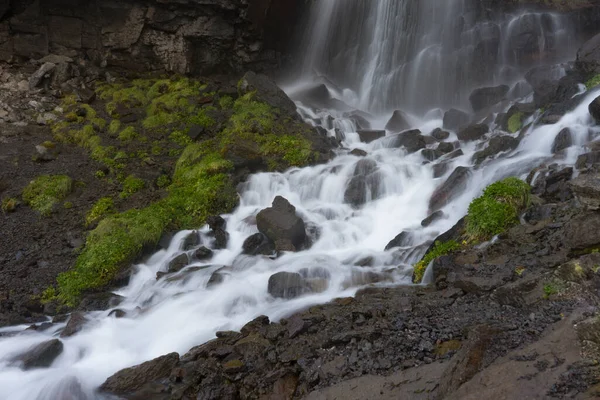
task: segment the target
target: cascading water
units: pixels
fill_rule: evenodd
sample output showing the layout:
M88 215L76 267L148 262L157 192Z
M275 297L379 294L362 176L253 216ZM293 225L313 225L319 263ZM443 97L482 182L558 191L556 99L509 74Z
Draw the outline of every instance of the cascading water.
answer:
M555 124L529 127L517 149L475 168L464 192L443 208L445 217L424 228L420 222L428 216L430 195L457 166L472 166L471 156L482 147L480 142L461 143L462 156L425 163L422 155L392 146L393 140L383 138L367 144L361 142L352 121L335 118L328 127L330 135L342 131L344 148L356 148L367 152L367 157L357 157L342 148L336 158L327 164L277 173L254 174L244 186L239 207L230 215L224 216L230 238L227 248L216 250L209 261L195 262L179 272L156 279L157 273L166 271L170 260L182 253L183 239L191 232L181 232L174 237L168 249L159 251L137 269L128 286L117 293L125 298L118 308L126 313L124 318L115 318L111 310L88 313L85 328L74 336L61 339L65 349L50 367L24 371L14 359L34 346L58 336L66 324L58 323L43 331L26 331L26 325L0 329L0 399L22 400L87 399L97 398L96 389L108 376L121 369L173 351L181 353L214 337L216 331L238 329L257 316L264 314L275 320L314 304L326 302L336 297L352 295L364 284L411 285L412 264L422 256L428 244L465 214L469 203L487 184L509 175L523 176L542 162L573 164L582 147L600 133L592 123L587 107L600 91L594 90L583 97L579 106ZM457 33L448 34L447 29L462 11L468 29L485 30L473 23L465 1L448 1L436 9L431 1L343 1L354 5L344 12L341 0L321 2L319 10L331 10L324 21L317 20L315 34L324 36L308 65L322 69L324 60L317 53L326 54L330 62L326 72L339 83L348 83L367 110L392 108L408 104L413 88L401 91L411 73L418 82L421 68L432 73L431 86L423 87L415 97L415 107L435 106L461 100L446 97L452 87L461 88L454 75L443 76L440 62L457 48ZM297 212L314 231L312 248L296 253L287 253L278 258L242 255L242 242L257 231L254 217L258 211L269 206L277 194L284 197L297 208ZM279 271L298 272L315 283L313 292L290 300L274 299L267 291L269 277ZM366 189L367 202L361 207L351 207L344 198L359 163L370 164L373 179ZM561 157L554 159L551 149L554 140L563 127L570 127L574 144ZM443 124L435 113L410 121L426 133ZM412 231L410 245L385 251L385 245L401 231ZM309 121L324 120L323 115L335 114L334 110L317 111L299 104L300 113ZM343 14L358 36L346 36L356 47L343 48L339 41L349 32L338 23ZM411 66L408 58L397 49L397 45L412 49L407 54L423 56ZM206 227L199 232L204 246L211 247L213 240ZM434 169L443 162L448 164L447 173L434 179ZM217 270L224 280L216 285L206 285ZM370 118L374 125L383 124L389 115ZM449 143L457 140L456 133L450 132ZM466 68L457 57L458 71ZM427 52L438 45L437 56ZM402 68L413 71L407 74L397 73ZM434 90L434 83L442 85L443 89ZM525 123L535 122L537 113ZM399 90L382 90L392 85ZM512 30L510 23L501 29Z

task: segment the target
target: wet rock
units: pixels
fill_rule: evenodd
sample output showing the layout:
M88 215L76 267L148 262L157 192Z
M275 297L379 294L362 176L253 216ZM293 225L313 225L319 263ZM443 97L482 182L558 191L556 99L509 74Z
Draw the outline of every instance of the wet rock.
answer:
M386 245L385 250L386 251L396 247L406 247L412 245L412 236L411 232L404 231L399 234Z
M600 229L598 229L600 222L600 214L593 212L588 212L569 220L565 226L563 240L566 247L572 250L582 250L600 245Z
M576 198L580 201L579 202L591 210L596 210L600 209L600 174L594 173L592 174L583 174L570 181L570 185Z
M596 74L600 73L600 34L597 35L588 40L578 51L577 56L576 67L581 71L587 74Z
M472 141L477 140L481 138L489 132L489 127L485 124L474 124L460 130L457 134L459 140L464 141Z
M29 79L29 86L30 90L34 90L42 84L43 80L50 77L50 73L56 68L56 64L47 62L42 65Z
M525 81L519 81L511 88L508 94L509 99L514 99L512 100L520 99L527 96L532 93L533 89L530 84Z
M437 150L442 153L445 154L452 152L454 150L454 146L452 143L446 142L440 142L438 145Z
M354 174L347 186L344 195L344 201L349 204L355 207L359 207L366 203L369 200L377 199L379 195L379 190L380 180L377 163L371 159L362 159L356 163Z
M268 283L268 293L277 298L291 299L299 296L309 291L309 286L304 278L298 273L280 272L270 276Z
M433 161L437 159L443 155L444 153L436 149L437 150L431 149L424 149L420 152L424 158L429 161Z
M354 149L349 153L352 155L359 157L365 157L368 155L366 151L359 149Z
M244 242L242 247L243 249L243 254L252 255L271 255L275 250L275 246L266 236L259 232L248 237Z
M477 112L496 104L503 100L506 96L509 90L509 86L504 85L493 87L488 87L476 89L470 94L469 100L474 111Z
M214 231L222 229L226 229L226 222L223 217L216 215L218 216L211 216L206 219L206 222L209 227L212 231Z
M192 249L201 244L200 236L199 235L198 231L194 231L189 234L186 237L183 241L183 243L182 247L184 251L187 251Z
M77 311L89 312L90 311L106 310L117 306L123 301L124 297L110 292L102 292L98 293L92 293L85 296L77 308Z
M461 129L466 126L470 122L470 118L468 114L462 111L455 109L450 109L444 114L443 121L443 128L448 129L453 131L457 131Z
M411 128L410 124L408 122L408 118L407 114L399 110L395 110L393 114L388 122L385 127L386 130L393 132L401 132Z
M294 118L297 118L297 109L295 104L285 93L285 92L266 76L252 72L247 72L240 81L238 87L240 94L255 92L255 100L267 103L273 107L278 108Z
M579 156L576 162L576 168L579 169L589 168L595 165L600 163L600 151L591 151L593 152L586 153Z
M400 133L393 137L393 147L404 147L408 153L413 153L425 148L427 145L426 141L422 135L420 130L414 129L416 130L412 130Z
M598 125L599 123L600 125L600 96L599 96L591 102L588 108L589 112Z
M194 252L194 258L198 260L203 260L211 258L213 254L212 250L206 247L203 246L199 248Z
M118 318L123 318L126 316L126 312L120 309L113 309L108 315L109 317L113 316L115 318L120 319Z
M440 210L437 211L431 214L421 222L421 226L423 227L427 227L441 219L445 218L445 214Z
M450 167L448 163L446 162L442 162L444 163L434 164L433 167L433 174L434 178L438 178L443 176L443 175L447 173Z
M354 112L347 114L347 118L351 120L354 123L358 130L369 130L371 129L371 125L369 121L362 115L358 112Z
M511 136L505 135L493 137L488 143L488 145L485 149L475 153L473 157L473 160L476 166L480 164L486 159L497 155L500 153L510 151L516 149L520 143L519 139Z
M76 312L71 314L66 326L61 333L60 338L68 337L72 336L81 331L87 321L83 313L79 312Z
M559 80L564 76L565 72L564 66L560 65L544 65L535 67L528 71L525 75L526 80L532 87L534 91L534 101L537 107L541 107L553 101L556 95Z
M568 148L573 145L571 130L568 128L563 128L556 137L553 143L552 148L552 153L556 153Z
M126 394L134 392L142 388L145 383L161 379L168 378L171 374L171 372L179 362L179 355L176 353L171 353L133 367L124 369L111 376L100 386L100 391L113 394Z
M440 128L436 128L435 130L430 133L430 135L434 138L439 141L446 140L449 136L450 135L449 132L445 131Z
M358 130L357 132L361 141L361 142L368 143L384 137L386 136L386 132L383 130Z
M215 286L223 282L225 278L225 274L223 273L222 269L219 269L211 274L206 286L208 288Z
M14 361L22 363L23 369L27 370L35 368L46 368L51 366L54 361L63 351L63 344L61 340L57 339L53 339L37 345L30 350L14 359Z
M216 249L223 249L227 248L229 237L229 233L227 232L223 229L216 229L211 232L210 235L214 237L214 242L213 247Z
M274 200L271 207L260 211L256 217L258 230L274 243L280 240L289 240L297 250L303 248L307 237L304 222L296 213L295 207L288 202L285 198L278 196Z
M464 190L471 175L469 168L460 166L456 168L443 184L434 191L429 203L429 208L431 212L435 212L446 205L461 194Z
M189 264L189 260L187 254L184 253L177 256L170 261L168 267L168 271L169 273L173 273L178 272L184 268Z

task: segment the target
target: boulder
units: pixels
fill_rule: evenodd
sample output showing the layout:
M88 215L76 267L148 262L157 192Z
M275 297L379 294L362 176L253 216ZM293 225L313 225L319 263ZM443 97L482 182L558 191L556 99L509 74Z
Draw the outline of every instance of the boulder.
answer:
M501 86L479 88L474 90L470 95L469 100L474 111L478 112L496 104L503 100L506 96L510 88L506 85L499 85Z
M392 132L401 132L411 128L410 124L408 122L408 116L403 112L399 110L396 110L386 125L385 129Z
M547 104L552 103L556 95L559 80L565 75L565 68L561 65L545 65L532 68L525 75L527 82L532 86L534 93L534 102L537 107L542 107Z
M204 246L203 246L199 248L194 252L194 258L198 260L203 260L211 258L213 254L212 250Z
M489 132L489 127L485 124L474 124L460 130L457 134L459 140L464 141L474 141L479 139Z
M304 104L320 109L335 109L341 111L350 111L352 107L340 100L333 97L325 84L319 84L319 85L306 89L294 94L293 97Z
M439 141L446 140L449 136L449 132L447 131L445 131L440 128L436 128L435 130L430 133L430 137L431 136L437 140Z
M170 261L168 267L168 271L169 273L173 273L178 272L184 268L189 264L189 260L187 254L184 253L177 256Z
M297 216L295 207L288 202L288 200L278 195L272 203L272 207L264 209L258 213L256 218L258 230L274 243L280 240L289 240L297 250L303 248L307 237L306 234L304 221Z
M221 283L225 280L225 275L223 272L223 268L220 269L212 273L206 285L206 288L210 288L217 285Z
M408 153L413 153L425 148L427 144L425 139L420 130L416 129L403 132L396 135L392 138L393 143L393 147L404 147Z
M404 231L399 234L386 245L385 250L386 251L396 247L404 247L411 246L412 244L412 233L410 232Z
M587 74L600 74L600 33L599 33L586 42L578 51L576 65L577 69Z
M14 361L22 363L23 369L27 370L35 368L49 368L54 361L62 352L64 347L62 341L58 339L53 339L35 346L25 353L15 358Z
M84 326L87 320L82 312L76 312L71 314L66 326L60 335L61 338L73 336L74 335L83 329Z
M274 243L269 240L265 235L259 232L248 237L244 242L242 247L243 249L243 254L250 255L271 255L275 250Z
M444 218L445 214L440 210L438 210L431 214L421 222L421 226L423 227L427 227L439 220Z
M358 130L357 132L361 141L361 142L368 143L384 137L386 136L386 132L383 130Z
M292 299L310 291L310 287L304 278L299 273L279 272L270 277L268 283L268 293L277 298Z
M190 250L201 244L200 236L199 235L198 231L193 231L187 235L183 241L182 246L182 250L186 251Z
M206 219L206 223L212 231L215 231L221 229L226 229L226 222L224 218L218 215L216 216L211 216Z
M530 84L525 81L519 81L511 88L508 94L508 98L512 100L520 99L527 96L532 93L533 89Z
M444 153L436 149L437 150L431 149L424 149L420 151L422 152L421 153L424 158L429 161L433 161L444 155Z
M29 79L29 87L31 91L39 87L46 78L49 78L50 73L56 68L56 64L48 62L45 62Z
M435 190L431 197L429 204L429 210L433 213L446 205L461 194L467 186L468 180L472 174L468 167L458 166L442 185Z
M354 111L356 112L348 113L346 117L352 121L358 130L369 130L371 129L371 125L369 121L358 111Z
M358 157L365 157L367 156L367 152L363 150L357 148L350 151L350 154L355 156Z
M588 108L589 112L597 124L600 124L600 96L599 96L593 100L590 104Z
M583 250L600 245L600 231L598 227L600 223L600 214L593 212L587 212L569 220L565 226L563 236L563 242L568 249L575 250Z
M453 131L457 131L468 124L470 123L470 118L468 114L462 111L455 109L450 109L444 114L443 121L443 128L448 129Z
M240 94L246 94L251 92L255 92L255 99L267 103L273 107L278 108L290 116L295 118L299 118L296 111L296 105L278 86L265 75L257 74L251 71L246 73L240 81L238 87Z
M579 201L582 204L591 210L596 210L600 209L600 174L596 173L583 174L574 179L569 182L571 188L575 196Z
M349 182L344 193L344 201L349 204L355 207L363 206L367 201L377 199L380 194L380 177L378 171L377 163L371 159L362 159L356 164L353 176Z
M170 353L139 365L121 370L110 377L100 386L100 391L113 394L127 394L132 393L142 388L146 383L167 378L171 375L172 370L176 367L179 362L179 355L176 353Z
M593 152L586 153L579 156L577 160L575 165L577 169L581 169L593 167L595 165L600 163L600 151L591 151Z
M559 132L554 141L551 149L552 153L557 153L573 145L571 129L565 128Z
M475 153L473 157L473 160L476 166L480 164L486 159L497 155L500 153L513 150L519 146L520 140L517 138L507 135L493 137L488 143L488 146L484 149Z
M454 146L452 143L446 142L440 142L438 145L437 150L442 153L444 154L451 153L453 150L454 152Z

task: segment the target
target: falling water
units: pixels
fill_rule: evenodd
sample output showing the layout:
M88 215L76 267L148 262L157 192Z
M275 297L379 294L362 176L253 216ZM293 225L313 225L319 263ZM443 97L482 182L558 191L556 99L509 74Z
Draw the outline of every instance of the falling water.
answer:
M129 285L116 292L125 299L118 307L126 314L118 319L108 310L87 313L85 329L71 337L61 339L65 349L50 367L24 371L14 358L36 345L58 336L66 323L57 323L43 331L32 331L20 326L0 329L0 399L23 400L96 399L96 388L109 376L119 370L174 351L184 354L189 348L214 338L216 331L236 330L263 313L275 321L305 307L353 294L363 285L411 285L412 265L437 235L451 227L465 214L469 203L487 184L510 175L523 177L540 163L573 164L585 145L600 133L593 125L587 107L600 92L599 88L586 94L577 108L552 125L536 125L537 113L525 123L533 123L516 149L475 168L464 192L443 208L444 217L425 228L420 222L429 215L428 202L436 187L458 166L472 167L472 156L484 142L460 143L463 155L453 159L442 158L427 163L420 153L409 154L386 137L367 144L360 141L353 122L343 118L324 118L336 114L336 110L317 110L299 103L299 111L309 122L325 124L329 135L343 135L342 148L330 163L277 173L254 174L242 188L240 206L225 218L230 239L226 249L215 249L210 261L196 261L179 272L157 278L157 272L167 272L169 261L183 253L183 242L190 231L177 233L168 248L158 252L136 268ZM370 105L367 110L393 108L406 105L415 86L403 84L419 82L425 86L414 95L415 105L432 108L453 100L447 96L450 87L461 88L454 75L443 76L441 72L449 56L460 50L470 32L484 38L487 27L475 24L465 1L448 0L436 8L433 1L344 1L348 8L341 7L342 1L320 2L324 20L316 18L314 35L322 35L305 68L315 67L340 85L352 87L357 103ZM278 258L242 255L243 240L257 232L255 217L258 211L269 206L277 195L287 198L310 228L313 247L297 253L286 253ZM267 291L269 277L279 271L297 272L318 283L312 293L288 300L274 298ZM371 201L357 208L346 203L345 193L359 163L370 162L374 179L366 194ZM558 158L551 153L552 142L563 127L570 127L574 145ZM439 112L411 118L411 124L426 133L443 124ZM384 251L388 242L402 231L411 232L411 244ZM496 71L511 65L519 69L519 54L500 52L504 60ZM203 246L215 247L207 226L198 230ZM461 12L465 23L459 32L447 31ZM383 126L389 115L367 116L373 126ZM434 179L436 165L448 163L446 175ZM444 89L434 90L420 74L427 74ZM502 32L510 32L519 17L499 26ZM561 34L546 24L545 40ZM220 284L207 285L216 271L224 278ZM367 157L355 157L347 149L364 149ZM459 75L468 70L457 57ZM445 41L441 50L432 50L442 37ZM457 141L456 132L450 132L449 142ZM343 28L339 21L343 18L352 29ZM342 47L342 38L353 46ZM343 88L337 94L350 96Z

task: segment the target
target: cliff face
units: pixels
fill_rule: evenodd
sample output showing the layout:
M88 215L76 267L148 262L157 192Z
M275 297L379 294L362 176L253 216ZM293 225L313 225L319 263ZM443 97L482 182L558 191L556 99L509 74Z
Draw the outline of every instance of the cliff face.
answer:
M166 70L181 73L224 73L250 68L261 70L276 66L292 35L306 0L42 0L0 0L0 60L7 61L42 57L48 54L57 54L72 57L83 57L103 65L123 67L136 70Z

